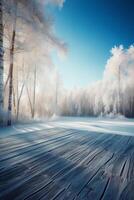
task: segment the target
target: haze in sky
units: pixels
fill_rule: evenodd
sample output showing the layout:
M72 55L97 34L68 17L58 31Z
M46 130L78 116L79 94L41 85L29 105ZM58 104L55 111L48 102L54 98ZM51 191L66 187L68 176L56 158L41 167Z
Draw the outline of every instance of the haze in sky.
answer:
M54 8L51 8L54 15L55 21L55 30L58 36L66 42L68 46L68 53L66 59L60 61L54 54L54 62L58 68L60 70L65 87L69 89L75 86L80 87L84 87L102 78L104 69L107 62L110 56L110 51L115 45L118 46L122 44L126 49L133 44L134 36L134 28L133 26L134 14L133 10L134 6L134 0L66 0L62 9L58 10Z

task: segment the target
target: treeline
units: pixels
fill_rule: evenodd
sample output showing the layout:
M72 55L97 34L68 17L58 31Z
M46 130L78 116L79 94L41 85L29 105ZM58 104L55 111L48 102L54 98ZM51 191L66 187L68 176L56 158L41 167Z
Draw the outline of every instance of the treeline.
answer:
M118 47L114 47L111 51L111 56L108 60L104 72L103 79L99 81L84 89L78 89L76 88L70 92L65 95L61 108L61 115L86 116L101 116L109 114L118 115L123 115L127 117L134 117L134 46L130 46L127 50L122 45Z
M118 102L118 94L115 90L115 93L107 95L107 91L106 91L100 95L94 91L94 86L93 88L83 89L77 89L73 90L67 94L66 95L63 99L61 105L59 105L60 109L60 114L64 116L94 116L94 117L111 115L113 116L122 115L129 118L133 118L134 116L134 96L133 94L134 88L127 88L120 96L120 102ZM101 84L98 85L99 89L101 90Z

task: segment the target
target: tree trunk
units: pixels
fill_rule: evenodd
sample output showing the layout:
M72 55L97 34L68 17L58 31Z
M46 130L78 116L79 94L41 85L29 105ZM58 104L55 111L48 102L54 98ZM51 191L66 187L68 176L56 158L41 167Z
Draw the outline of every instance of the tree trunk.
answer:
M15 43L16 31L16 27L17 11L17 3L16 1L15 11L13 25L13 31L11 43L10 56L10 69L9 84L9 92L8 107L8 120L7 125L10 126L11 126L12 118L12 103L13 87L13 75L14 59L14 49Z
M32 117L33 110L32 103L30 96L29 90L27 85L26 88L26 89L28 97L29 105L30 105L31 117Z
M117 110L117 114L120 114L121 108L121 70L119 65L118 74L118 103Z
M19 117L20 103L20 102L24 88L25 84L24 82L23 85L22 85L20 93L17 104L17 111L16 118L18 122Z
M16 107L16 103L15 90L14 85L13 88L13 100L14 112L16 116L17 111Z
M54 110L56 116L58 113L58 88L59 84L58 81L58 77L56 78L56 82L55 95L55 112Z
M33 99L33 103L32 116L33 120L35 116L35 105L36 91L36 78L37 74L36 67L35 65L34 76L34 86Z
M9 127L11 125L11 121L12 107L12 101L13 87L13 67L14 53L14 49L15 35L15 30L13 30L12 42L12 46L10 52L10 70L9 85L9 92L8 107L8 123Z
M4 54L3 45L3 10L2 1L4 0L0 0L0 124L3 124L3 115L2 111L3 112L4 99L3 95L4 97L3 92L4 90L3 85L4 87L3 80L3 75L4 71L3 58Z

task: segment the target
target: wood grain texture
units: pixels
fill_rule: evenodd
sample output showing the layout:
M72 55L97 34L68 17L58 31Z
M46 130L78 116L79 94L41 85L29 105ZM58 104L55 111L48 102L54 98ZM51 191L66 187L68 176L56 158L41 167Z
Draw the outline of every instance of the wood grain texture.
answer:
M100 200L134 200L134 138L130 136L125 136L99 133L69 129L59 128L44 129L39 131L28 132L12 135L8 135L0 139L0 200L40 200Z

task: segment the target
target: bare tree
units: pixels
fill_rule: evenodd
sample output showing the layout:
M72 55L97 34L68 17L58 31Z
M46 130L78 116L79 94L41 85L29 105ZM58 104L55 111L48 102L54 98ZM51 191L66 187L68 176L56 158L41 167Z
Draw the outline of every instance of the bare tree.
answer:
M9 78L9 92L8 107L8 120L7 125L11 126L9 125L11 125L11 121L12 107L12 102L13 86L13 75L14 59L14 54L15 44L16 30L16 26L17 14L17 10L18 4L16 0L15 3L15 10L13 24L13 30L11 43L10 56L10 66L9 71L10 69Z
M4 1L0 0L0 124L3 123L3 113L2 115L3 107L3 101L4 103L3 96L3 84L4 86L3 81L3 75L4 71L3 60L4 51L3 53L3 2Z
M16 120L18 121L19 118L20 104L21 99L25 86L29 76L29 74L28 72L26 77L25 79L24 65L25 67L24 60L23 58L22 74L23 78L23 82L21 84L20 89L20 93L19 90L18 75L18 69L17 72L17 96L16 94L17 98L17 102L16 115Z
M33 88L33 93L30 97L30 92L28 86L26 86L26 87L28 98L29 103L30 107L31 114L31 118L34 119L35 115L35 109L36 95L36 87L37 73L37 68L35 65L34 73Z
M17 109L16 118L18 122L19 117L20 103L20 102L22 95L24 89L25 83L23 82L20 92L17 103Z
M37 69L35 65L34 74L34 84L33 97L33 107L32 116L33 120L35 116L35 108L36 94L36 83L37 73Z

